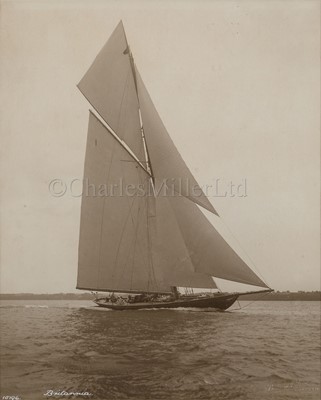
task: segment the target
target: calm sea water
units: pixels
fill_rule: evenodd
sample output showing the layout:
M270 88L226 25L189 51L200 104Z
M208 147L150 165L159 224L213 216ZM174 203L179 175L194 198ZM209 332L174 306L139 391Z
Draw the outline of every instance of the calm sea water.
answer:
M114 312L98 308L86 301L1 301L1 397L8 395L31 400L54 398L44 395L48 390L84 393L86 391L92 394L91 398L107 400L118 399L150 400L245 399L261 400L268 399L320 399L320 302L254 302L242 310L222 313L196 310L163 310ZM88 396L72 396L60 398L84 399ZM249 302L241 302L243 307Z

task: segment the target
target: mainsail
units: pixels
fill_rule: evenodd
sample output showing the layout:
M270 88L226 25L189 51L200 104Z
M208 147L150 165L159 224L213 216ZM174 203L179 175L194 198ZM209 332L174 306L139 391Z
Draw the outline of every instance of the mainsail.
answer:
M148 202L147 197L144 193L148 193L149 181L149 176L119 142L94 115L90 113L84 175L85 182L88 187L88 193L83 192L82 201L79 252L79 262L77 287L82 288L100 290L148 292L170 292L170 287L162 282L162 277L153 268L149 240Z
M219 234L198 207L202 207L217 214L211 203L200 189L196 181L177 150L157 112L134 64L121 22L80 83L79 87L101 118L90 112L84 174L85 188L82 198L77 288L103 291L169 293L173 286L201 288L217 288L212 276L257 286L268 287L246 264ZM174 191L168 194L159 189L168 180L173 183Z

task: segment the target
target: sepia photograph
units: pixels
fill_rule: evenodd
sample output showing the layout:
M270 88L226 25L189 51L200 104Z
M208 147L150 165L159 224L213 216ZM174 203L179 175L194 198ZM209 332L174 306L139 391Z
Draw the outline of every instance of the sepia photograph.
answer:
M0 89L1 114L0 235L0 400L81 399L117 400L320 400L321 370L320 181L320 0L0 0Z

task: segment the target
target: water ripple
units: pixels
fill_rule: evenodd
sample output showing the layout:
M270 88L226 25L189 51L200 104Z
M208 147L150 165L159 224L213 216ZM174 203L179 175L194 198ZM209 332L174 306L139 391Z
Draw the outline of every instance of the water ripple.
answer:
M93 307L89 302L67 301L16 302L3 302L1 309L2 370L1 379L1 396L16 394L27 400L44 399L43 393L47 390L90 391L95 399L197 400L274 399L281 400L320 399L320 306L318 302L255 302L245 309L235 312L222 313L191 310L172 310L112 312Z

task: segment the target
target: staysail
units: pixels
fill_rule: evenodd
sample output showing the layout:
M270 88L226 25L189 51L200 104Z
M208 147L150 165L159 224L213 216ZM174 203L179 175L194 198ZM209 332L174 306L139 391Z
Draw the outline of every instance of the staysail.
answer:
M173 196L167 198L170 203L177 221L196 272L204 273L215 277L246 284L263 287L268 287L247 265L230 246L217 231L197 206L183 197Z
M129 147L139 160L142 160L143 154L143 146L140 123L138 102L129 50L125 34L122 23L120 22L105 45L99 53L89 69L79 83L78 87L87 99L104 120L114 131Z
M153 220L153 229L151 239L154 260L154 264L157 268L161 269L165 280L172 286L203 288L216 288L215 283L209 274L200 273L195 270L192 260L171 206L168 197L160 195L155 197L150 197L149 201L155 203L150 209L154 211Z

